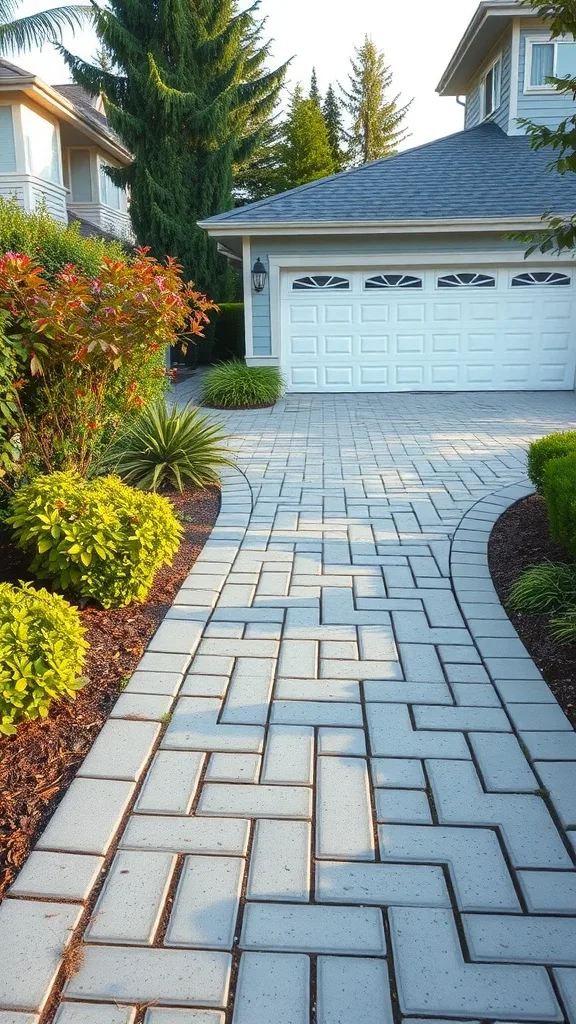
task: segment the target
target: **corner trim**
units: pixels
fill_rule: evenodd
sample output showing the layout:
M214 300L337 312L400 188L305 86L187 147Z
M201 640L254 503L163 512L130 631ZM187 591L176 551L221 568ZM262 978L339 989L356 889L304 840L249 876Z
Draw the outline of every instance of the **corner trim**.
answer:
M244 305L245 347L245 354L247 359L253 357L253 320L252 297L251 264L251 245L249 236L242 237L242 262Z

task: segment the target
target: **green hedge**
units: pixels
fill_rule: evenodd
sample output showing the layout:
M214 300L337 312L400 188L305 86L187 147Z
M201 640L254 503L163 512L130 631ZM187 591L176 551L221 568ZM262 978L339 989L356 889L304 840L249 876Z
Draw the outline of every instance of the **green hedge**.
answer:
M551 459L544 470L543 479L543 491L548 513L550 532L553 540L564 548L572 557L576 559L576 453L566 457Z
M212 352L212 360L216 362L233 359L244 359L245 353L244 303L224 303L220 305L220 312L214 317L214 340Z
M78 223L66 225L56 222L41 206L36 212L28 213L21 209L15 200L0 200L0 255L10 251L27 255L44 268L48 275L52 275L63 269L66 264L71 263L86 273L97 276L104 256L114 259L126 258L127 248L119 241L108 241L96 236L88 238L81 236Z
M544 476L547 465L551 460L563 458L572 454L576 454L576 431L557 433L549 435L534 443L530 446L528 456L528 474L531 481L541 494L543 490Z

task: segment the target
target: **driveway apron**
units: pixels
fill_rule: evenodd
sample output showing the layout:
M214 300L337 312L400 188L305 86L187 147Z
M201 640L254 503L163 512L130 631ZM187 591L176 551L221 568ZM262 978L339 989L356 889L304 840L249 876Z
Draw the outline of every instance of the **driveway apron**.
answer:
M0 910L0 939L12 952L0 975L0 1024L32 1024L49 1002L62 951L75 927L86 943L58 997L57 1024L386 1024L403 1020L576 1022L576 736L498 602L487 567L487 545L492 525L509 505L530 491L525 474L525 448L532 439L575 424L574 394L290 396L271 410L216 415L234 436L239 468L226 473L218 525L108 721ZM81 915L94 887L100 892L92 913Z

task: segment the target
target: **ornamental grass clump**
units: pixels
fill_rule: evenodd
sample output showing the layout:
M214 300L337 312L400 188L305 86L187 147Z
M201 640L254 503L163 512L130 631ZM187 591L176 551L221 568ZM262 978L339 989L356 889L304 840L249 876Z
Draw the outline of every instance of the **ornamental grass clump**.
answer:
M44 589L34 590L30 584L22 584L18 587L0 582L0 734L9 735L16 733L18 722L47 717L52 701L67 698L73 699L85 681L81 676L87 647L78 611L63 598Z
M168 485L183 492L186 482L201 487L219 482L218 467L234 465L225 444L226 436L221 427L213 423L193 406L167 408L166 402L157 402L145 411L118 444L107 463L127 483L140 489L156 491Z
M11 503L11 512L8 518L18 547L32 556L30 569L38 578L50 580L56 589L95 601L105 608L121 607L145 600L158 569L171 562L179 546L183 531L168 500L160 496L135 490L113 475L87 480L73 472L61 472L36 478L17 492Z
M215 366L208 371L203 380L203 400L206 405L228 409L260 407L274 405L282 395L284 381L280 372L276 367L250 367L238 359Z

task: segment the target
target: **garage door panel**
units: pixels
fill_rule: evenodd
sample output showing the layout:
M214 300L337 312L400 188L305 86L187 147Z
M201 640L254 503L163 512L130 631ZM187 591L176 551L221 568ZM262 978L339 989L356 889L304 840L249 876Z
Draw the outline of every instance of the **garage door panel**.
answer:
M350 280L350 287L343 292L322 290L291 293L292 274L283 278L282 331L282 362L290 390L307 392L504 390L573 389L576 364L574 281L559 299L551 286L528 286L520 297L511 287L512 271L491 271L497 286L486 291L471 287L452 288L449 299L437 294L438 272L419 272L424 285L418 294L396 287L373 289L367 297L364 287L365 275L354 272L338 271Z

